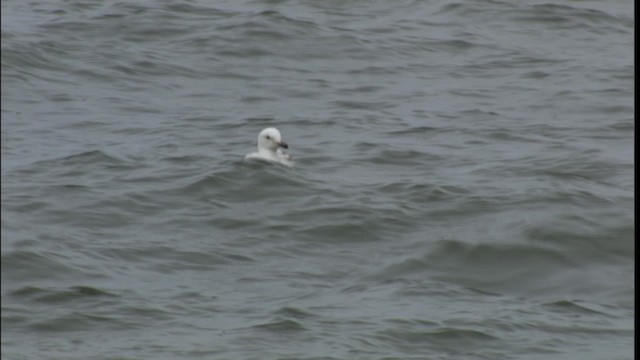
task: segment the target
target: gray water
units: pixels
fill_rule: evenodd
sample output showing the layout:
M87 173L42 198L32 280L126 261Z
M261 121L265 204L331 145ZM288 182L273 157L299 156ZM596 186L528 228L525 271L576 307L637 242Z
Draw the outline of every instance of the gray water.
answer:
M2 0L2 359L619 359L632 359L634 334L633 17L632 0L563 1L415 1L113 1L79 0L35 2ZM242 159L255 149L258 131L271 125L280 129L297 164L294 168Z

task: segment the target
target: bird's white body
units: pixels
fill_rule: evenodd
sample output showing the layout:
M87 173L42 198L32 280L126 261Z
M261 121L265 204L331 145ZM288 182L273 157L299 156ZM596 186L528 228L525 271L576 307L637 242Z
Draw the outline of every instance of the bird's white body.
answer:
M291 156L282 151L281 148L287 149L288 145L284 142L280 133L276 128L266 128L259 133L258 140L258 151L246 155L245 159L250 160L254 159L279 163L291 167L295 166Z

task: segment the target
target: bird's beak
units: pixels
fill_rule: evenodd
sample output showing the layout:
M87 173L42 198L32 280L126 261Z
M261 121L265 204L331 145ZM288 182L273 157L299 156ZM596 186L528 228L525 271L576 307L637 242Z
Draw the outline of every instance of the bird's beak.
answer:
M288 144L286 142L282 141L278 143L279 146L285 149L288 149Z

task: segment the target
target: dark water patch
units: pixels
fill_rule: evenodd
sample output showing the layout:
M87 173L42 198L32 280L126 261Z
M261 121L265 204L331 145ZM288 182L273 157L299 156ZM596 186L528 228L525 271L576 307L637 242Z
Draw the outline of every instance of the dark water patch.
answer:
M594 113L599 113L608 115L617 114L628 114L633 113L634 109L633 105L615 105L607 106L597 105L588 106L585 110Z
M232 230L237 230L248 229L257 226L256 221L251 219L239 219L232 215L228 216L222 215L218 215L214 216L210 216L207 222L219 229ZM267 225L269 227L273 228L273 226ZM285 229L280 229L281 230L287 230Z
M551 73L543 71L531 71L520 75L520 76L525 79L543 79L552 76Z
M385 321L391 324L395 327L409 327L407 328L416 327L421 327L425 329L437 329L441 327L441 323L437 321L433 321L426 319L392 319Z
M412 202L414 206L427 204L440 201L454 200L471 194L471 190L460 187L448 185L442 185L414 182L390 182L392 183L383 184L373 187L372 191L391 195L399 199Z
M459 89L455 90L450 90L449 93L454 96L468 97L472 98L483 99L489 99L493 98L493 95L488 92L487 89Z
M634 233L632 224L623 224L619 226L607 228L580 225L574 219L570 220L559 218L537 226L529 226L524 229L524 235L529 241L555 247L565 252L574 254L574 258L580 262L593 264L598 263L608 263L630 258L635 250L635 243L632 239Z
M187 251L165 246L150 246L144 247L122 249L116 248L108 248L97 251L98 256L120 261L137 264L141 267L151 267L157 271L164 273L171 273L184 270L213 271L223 266L232 264L238 262L253 262L256 260L251 257L217 249L212 249L208 251Z
M491 143L495 143L495 141L508 141L522 143L522 142L539 143L540 139L536 136L531 136L531 134L524 133L515 133L511 131L507 131L506 129L486 129L478 133L485 137Z
M274 315L285 318L303 319L315 317L317 316L310 312L299 308L291 307L283 307L274 312Z
M128 41L148 41L164 39L170 39L190 32L188 28L181 26L174 26L174 21L184 19L175 12L169 12L154 6L127 4L117 4L103 8L98 11L92 11L87 17L91 21L82 21L75 15L56 17L52 20L40 25L41 29L53 33L69 35L76 37L78 33L95 38L102 38L101 33L106 32L112 37L118 38ZM145 21L148 16L156 16L158 21L162 21L163 26Z
M35 43L20 43L9 45L3 44L2 51L2 65L8 69L14 69L23 76L24 79L32 80L39 79L45 80L52 79L56 79L54 74L69 69L68 65L56 58L58 56L63 56L74 49L68 45L63 45L49 41L43 40ZM72 80L60 80L69 84L73 84Z
M575 335L595 335L608 337L612 339L619 336L630 335L635 332L633 328L621 329L617 327L609 326L588 326L572 325L558 326L546 324L538 324L538 329L554 334L565 334L569 333Z
M119 73L123 76L129 76L139 78L143 78L149 76L165 77L165 76L173 78L176 76L191 77L195 79L200 79L204 75L200 70L176 64L170 63L166 60L158 60L148 57L144 60L130 61L125 64L117 64L107 67L107 69L114 70L114 72ZM158 109L154 109L151 107L147 107L145 111L159 114L163 112ZM125 106L123 110L127 109ZM140 108L141 106L136 107Z
M334 101L333 103L336 107L345 109L354 110L380 110L388 108L390 105L383 102L353 101L347 101L342 100L338 101Z
M521 168L524 172L525 168L531 175L538 175L554 177L563 180L573 177L578 177L595 181L606 181L611 175L619 171L619 165L609 161L605 161L599 157L601 150L591 149L587 150L566 152L563 156L559 156L552 158L543 158L539 157L520 160L519 164L526 167Z
M471 117L471 116L477 119L480 118L497 118L502 116L499 113L491 111L487 111L480 108L472 108L474 109L461 110L457 112L463 117ZM486 88L485 91L487 91Z
M396 328L379 332L374 338L394 348L399 351L412 353L419 350L428 351L444 351L450 356L468 356L472 355L479 356L476 352L482 349L503 348L499 341L500 339L485 332L476 330L460 328L446 327L441 327L434 330L408 330ZM460 342L465 344L464 348L459 347Z
M428 218L436 220L445 220L458 215L464 215L472 217L476 216L480 217L484 214L490 214L500 210L503 206L499 197L482 197L467 195L461 197L436 188L433 192L417 194L417 199L431 202L429 207L424 206L416 207L427 211ZM449 203L441 203L449 199ZM432 202L438 201L437 204Z
M153 306L148 305L146 306L119 306L118 311L122 316L132 320L139 320L141 325L150 321L169 321L175 318L175 311L160 309Z
M384 89L383 87L379 86L358 86L356 87L351 87L338 90L337 93L342 94L353 94L370 93L374 93Z
M5 278L15 281L54 280L63 280L78 279L96 277L100 277L103 275L88 273L74 266L63 256L52 253L41 253L29 251L12 251L8 252L3 252L1 262L3 283Z
M251 200L258 201L273 198L288 198L298 193L304 193L308 191L307 182L295 169L291 169L279 164L274 164L258 161L244 162L233 170L217 172L206 176L186 186L172 190L168 194L196 196L204 200L208 198L222 200L229 204Z
M247 30L243 32L242 36L255 39L260 39L266 41L282 41L287 40L292 38L290 35L283 32L278 31L260 30Z
M565 275L577 266L575 260L561 252L537 246L525 245L490 244L469 244L452 240L438 240L431 245L431 249L422 257L413 258L388 267L381 275L385 277L413 277L426 275L433 279L490 292L519 294L525 292L528 296L552 294L568 284ZM566 274L560 278L556 274Z
M16 328L22 326L26 324L30 321L31 317L27 316L9 314L15 311L14 309L7 307L2 306L2 314L1 319L4 327L10 328L14 327ZM2 340L2 347L6 346L11 345L5 340L6 338Z
M308 209L300 209L290 214L286 214L287 218L294 222L301 222L307 219L317 218L327 222L342 221L346 222L364 220L374 218L385 218L385 217L402 219L402 211L395 209L388 203L372 204L368 204L363 200L362 205L358 206L343 204L329 205L326 200L322 203L318 203L314 201L308 204Z
M467 289L449 284L444 282L434 281L430 279L411 279L404 277L380 277L383 283L387 283L402 284L394 293L398 296L403 297L420 299L442 297L449 300L452 296L459 298L467 296L469 292L476 294L475 289ZM411 320L411 322L416 321L420 322L425 321L425 325L436 325L440 323L431 323L424 320ZM371 277L366 277L371 281L380 281L378 275ZM401 323L408 320L404 319L392 319L388 321ZM491 294L483 293L483 295L493 295Z
M448 54L449 55L461 53L472 49L478 46L479 44L471 42L464 40L457 39L455 40L450 40L430 41L427 47L435 51L440 51Z
M218 19L231 17L238 14L238 12L228 10L224 10L216 7L208 6L203 6L199 4L179 3L168 3L164 5L164 10L169 14L175 14L182 13L188 15L190 19L199 18L209 20L213 18ZM118 4L121 6L124 4Z
M634 122L630 119L625 119L617 122L615 124L609 125L609 127L617 131L626 132L631 131L635 128L634 126Z
M526 11L526 15L514 15L513 20L519 22L525 23L529 22L535 24L547 24L553 29L569 29L573 30L577 28L586 29L595 33L605 33L613 31L618 32L626 32L627 21L623 19L599 10L576 7L563 4L536 4L521 10Z
M12 291L10 295L20 299L23 301L32 301L37 303L50 304L69 303L79 301L91 300L101 298L115 298L117 295L92 287L86 286L74 286L67 289L61 290L46 289L29 286Z
M191 164L199 162L202 162L205 158L201 156L193 155L180 155L176 156L167 156L162 158L161 161L170 163L175 164Z
M60 333L69 332L94 331L122 330L131 328L135 325L127 321L124 321L116 317L111 316L97 315L78 312L66 315L58 316L42 321L36 321L31 323L28 327L30 330L38 332Z
M11 209L19 213L34 213L44 209L51 205L49 202L43 201L34 201L26 197L11 195L6 195L2 205L7 209ZM67 186L63 186L63 190L85 190L82 186L78 185L71 185L71 189L68 188ZM6 223L9 228L14 221L7 221ZM81 186L77 189L76 186ZM4 219L3 221L3 227L4 225ZM15 201L11 200L15 199Z
M396 150L386 149L381 151L377 154L368 158L368 159L372 164L385 165L392 165L401 167L406 166L424 166L425 161L433 161L441 159L439 156L415 150Z
M253 326L252 328L255 329L275 334L279 334L303 331L307 329L300 322L289 319L275 319L270 322Z
M389 204L382 204L378 206L371 204L367 205L365 201L363 206L358 207L350 206L312 206L307 210L300 210L285 214L278 218L283 221L297 223L294 229L290 230L292 238L305 241L316 239L323 239L322 242L333 243L351 243L375 241L382 240L400 231L404 231L413 226L411 219L407 217L406 211Z
M377 76L399 74L403 72L404 68L399 66L394 68L395 67L381 66L370 65L352 69L346 72L349 74L356 75L366 75L370 76L379 75ZM358 108L358 101L353 104L348 101L344 104L347 109ZM383 106L379 106L375 108L379 110L384 108ZM340 100L335 104L341 105ZM369 104L365 103L364 105L365 107ZM371 103L372 107L375 103Z
M596 310L590 307L586 304L583 304L580 302L568 300L559 300L561 301L550 302L542 305L546 307L552 311L556 311L560 313L567 313L576 316L586 316L590 317L594 315L598 315L604 318L612 318L614 317L603 311Z
M455 3L450 3L442 5L438 11L434 14L440 14L445 15L443 14L464 15L471 15L475 13L480 14L486 13L492 9L488 6L483 12L483 8L468 3L464 3L454 2Z
M18 175L36 174L40 172L52 172L61 176L81 176L98 170L133 169L134 165L126 160L110 155L103 151L99 150L89 150L58 158L43 160L20 168L16 171Z
M518 70L527 71L531 72L531 68L541 68L546 69L552 66L563 64L564 60L551 59L543 57L515 54L509 56L505 56L498 60L493 58L477 62L460 70L460 73L468 76L472 76L480 78L495 78L497 74L501 74L500 76L510 77L519 74ZM519 92L535 89L525 84L519 84L515 85L509 85ZM485 95L491 94L492 89L484 89Z
M68 209L47 209L39 212L37 216L39 220L46 224L54 224L72 226L70 227L85 229L110 229L121 228L133 225L139 222L135 218L121 212L121 205L116 209L105 206L103 207L96 207L94 203L90 205L82 205Z
M436 132L440 129L436 127L426 126L412 126L405 129L396 130L392 130L387 133L395 136L398 135L428 135Z
M248 96L242 98L242 101L248 103L253 103L251 104L258 103L275 101L278 99L274 97L258 96Z
M295 233L294 237L300 239L317 239L319 236L325 243L362 242L382 241L383 235L378 232L376 228L370 226L381 222L374 220L363 221L365 222L353 222L307 226Z
M162 198L154 197L153 194L146 194L135 192L114 195L103 197L103 198L88 205L81 206L70 211L77 212L79 217L86 221L88 225L92 224L101 215L112 214L112 226L124 226L138 223L135 218L157 215L172 210L166 207L172 202ZM109 221L109 219L104 220Z

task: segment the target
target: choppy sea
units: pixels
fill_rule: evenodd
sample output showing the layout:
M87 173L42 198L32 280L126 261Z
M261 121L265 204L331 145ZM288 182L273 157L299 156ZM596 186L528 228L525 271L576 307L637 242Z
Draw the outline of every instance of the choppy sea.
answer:
M424 0L381 1L314 0L162 1L66 0L36 1L2 0L1 27L1 164L1 356L3 360L264 359L454 359L541 359L618 360L634 358L634 3L630 0ZM255 149L258 132L267 126L279 128L297 164L295 168L243 159Z

